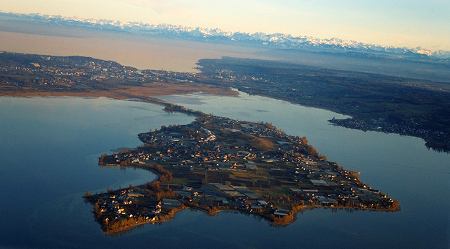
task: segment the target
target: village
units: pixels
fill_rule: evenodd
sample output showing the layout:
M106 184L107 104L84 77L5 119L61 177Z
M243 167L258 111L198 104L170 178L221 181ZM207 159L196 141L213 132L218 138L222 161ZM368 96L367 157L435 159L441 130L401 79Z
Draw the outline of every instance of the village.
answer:
M340 209L353 209L387 211L399 211L398 202L361 182L358 177L358 172L348 171L336 163L327 161L326 157L318 153L307 141L305 137L290 136L271 124L240 121L204 114L191 124L170 126L138 135L144 145L134 149L122 149L110 155L102 155L99 160L100 165L106 167L134 167L150 170L159 176L159 180L140 186L132 186L116 190L108 189L106 193L94 194L87 192L85 198L94 205L94 211L96 218L106 233L114 234L144 223L155 223L172 219L177 211L190 208L204 211L210 215L215 215L222 210L234 210L259 216L266 219L274 225L287 225L295 220L297 212L307 208L322 207Z

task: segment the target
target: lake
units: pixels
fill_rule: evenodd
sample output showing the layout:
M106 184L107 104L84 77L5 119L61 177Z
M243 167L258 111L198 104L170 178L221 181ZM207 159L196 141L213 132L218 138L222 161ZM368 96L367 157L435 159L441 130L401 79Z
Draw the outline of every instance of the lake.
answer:
M147 224L115 237L103 235L100 225L94 221L93 206L83 202L82 196L88 190L94 193L111 188L134 186L153 180L155 176L149 172L142 170L97 167L98 157L120 147L134 147L140 144L136 134L171 124L187 124L194 118L176 113L165 113L159 105L101 98L0 98L0 142L2 162L0 166L0 193L3 198L0 202L0 248L89 248L96 247L119 248L127 247L140 248L156 247L169 248L337 248L386 248L448 248L450 233L449 195L450 155L427 150L422 139L390 134L358 131L329 125L327 119L344 117L329 111L305 107L278 100L241 93L240 97L222 97L199 94L176 96L159 96L165 100L193 109L241 120L270 122L291 135L306 136L309 142L322 154L350 170L360 171L362 181L398 200L403 209L399 213L358 211L350 212L342 210L334 212L330 209L307 210L298 214L296 222L286 227L273 227L266 221L247 215L224 212L213 218L199 211L186 210L178 213L173 221L155 225Z
M212 43L155 37L134 35L129 33L94 29L65 25L45 24L37 22L30 22L11 19L0 16L0 51L61 56L85 56L99 59L115 61L123 65L135 67L139 69L149 69L188 72L198 72L196 64L198 60L206 58L219 59L223 56L229 56L241 58L255 58L262 59L272 57L255 53L267 50L259 48Z
M154 36L144 36L123 32L94 29L67 25L58 25L49 23L31 22L18 18L11 18L0 15L0 51L58 56L85 56L99 59L115 61L123 65L135 67L139 69L148 69L187 72L198 72L196 62L201 59L219 59L225 56L240 58L263 59L283 61L298 64L323 68L365 72L420 79L424 79L446 83L450 83L450 70L448 70L448 63L427 61L378 58L370 56L352 56L346 53L320 53L308 51L286 49L280 49L269 47L254 46L230 42L224 43L177 39Z

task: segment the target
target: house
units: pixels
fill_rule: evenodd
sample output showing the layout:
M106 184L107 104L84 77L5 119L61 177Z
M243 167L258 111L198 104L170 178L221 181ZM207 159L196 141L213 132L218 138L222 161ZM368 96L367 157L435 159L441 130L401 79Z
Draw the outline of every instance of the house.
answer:
M161 207L165 209L172 209L181 205L181 202L177 200L173 199L163 199L161 203Z
M282 217L280 216L287 216L289 214L290 210L278 209L277 208L274 212L274 215Z
M258 169L256 165L253 161L246 161L248 162L244 162L246 163L244 164L246 168L256 170Z
M269 204L268 203L262 200L258 200L258 204L261 206L265 206Z
M115 213L118 214L125 214L125 212L124 208L118 207L119 208L115 208Z
M184 186L182 190L185 191L192 191L193 189L194 188L190 187L185 186L185 188Z
M139 197L145 196L142 194L143 193L132 191L131 191L127 193L127 196L130 197L134 198Z
M336 202L337 201L331 198L329 198L322 196L317 196L317 200L323 205L334 205L332 204Z

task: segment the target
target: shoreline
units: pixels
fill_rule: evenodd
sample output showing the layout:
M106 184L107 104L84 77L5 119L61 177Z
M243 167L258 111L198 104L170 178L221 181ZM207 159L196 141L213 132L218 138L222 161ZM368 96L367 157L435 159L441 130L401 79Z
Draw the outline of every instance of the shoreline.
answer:
M102 155L99 160L99 165L140 168L153 172L160 177L156 180L143 185L92 195L88 192L85 196L94 207L96 219L109 234L119 233L140 224L160 222L172 219L178 211L188 208L205 212L212 217L223 211L235 211L245 214L257 216L266 220L273 226L286 226L296 221L298 213L305 210L319 208L396 212L401 210L397 201L367 186L358 179L358 172L345 170L336 163L330 162L307 143L306 138L288 136L270 124L237 121L181 109L182 112L199 116L196 121L187 125L167 127L151 132L138 134L145 146L108 155ZM273 165L263 160L278 155L273 151L278 151L287 159ZM248 160L243 164L209 163L222 161L222 155L232 162L238 162L243 158L251 158L251 164ZM212 148L220 139L222 145L220 153ZM165 111L181 112L179 109L167 105ZM233 148L239 152L239 148L253 151L249 154L234 152ZM191 142L194 146L189 148L182 145ZM196 154L204 156L197 159ZM252 140L253 136L261 138ZM187 167L184 163L193 164Z
M172 221L174 218L175 220L176 214L177 212L185 210L190 209L189 207L183 207L183 208L172 214L168 215L166 215L170 217L163 219L165 220L160 220L154 221L156 220L147 221L135 222L137 223L130 225L125 226L127 227L123 227L116 230L118 231L104 231L103 233L106 235L112 236L115 235L129 231L130 231L137 227L141 225L150 224L155 224L167 222Z
M134 98L143 98L163 101L159 99L151 96L181 95L192 94L202 92L202 93L220 96L239 96L238 92L230 88L203 86L198 85L200 84L188 84L156 83L153 83L142 86L133 86L122 88L106 90L72 91L0 91L0 97L104 97L122 100Z
M188 115L204 115L202 112L190 110L186 110L181 106L175 105L171 103L153 96L183 95L199 93L202 93L219 96L239 96L239 92L231 88L215 87L199 87L196 89L183 87L185 89L173 88L169 88L165 89L159 88L150 89L145 87L129 87L125 89L112 89L108 91L96 90L92 90L84 92L62 92L40 91L16 92L18 91L0 91L0 97L26 98L43 97L41 98L54 97L63 97L86 98L100 98L102 97L119 100L126 100L140 102L144 102L163 106L165 111L172 112L177 112L184 113ZM131 93L127 93L128 90L132 90Z
M292 218L285 222L277 222L263 215L256 213L246 212L242 210L230 209L232 208L225 209L221 209L213 211L213 213L207 211L203 209L187 206L186 207L183 202L183 206L178 210L173 213L166 215L163 220L153 220L137 222L134 224L125 226L120 228L115 231L104 231L103 234L111 236L117 235L124 232L130 231L137 227L141 225L163 223L171 221L175 219L178 212L190 209L196 211L201 212L208 216L213 217L218 215L223 212L228 213L237 212L240 214L252 214L259 217L263 219L267 222L269 226L280 227L285 227L297 221L298 219L298 214L308 210L312 211L316 209L327 209L336 210L333 212L342 211L346 211L353 210L356 212L360 211L377 212L397 212L401 210L399 209L395 210L370 208L354 207L334 206L334 207L315 204L316 205L306 205L297 210L292 214Z

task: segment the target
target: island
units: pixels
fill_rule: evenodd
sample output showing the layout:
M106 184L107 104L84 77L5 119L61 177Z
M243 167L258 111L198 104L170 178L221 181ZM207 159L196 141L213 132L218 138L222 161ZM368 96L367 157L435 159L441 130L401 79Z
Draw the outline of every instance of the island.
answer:
M212 217L221 211L233 211L256 216L266 220L275 226L286 226L295 221L297 213L306 209L319 208L397 212L401 210L398 201L365 184L358 178L359 172L350 171L345 169L337 163L328 161L326 157L318 153L315 148L308 144L306 137L291 136L269 123L240 121L186 109L177 105L167 105L165 111L182 112L196 116L196 120L190 124L164 126L159 129L138 135L143 144L136 148L122 148L109 155L105 154L99 158L99 165L103 167L131 167L149 170L158 175L158 179L143 185L116 189L107 188L106 192L92 194L88 190L83 198L94 205L94 217L106 234L112 235L126 231L143 224L163 222L173 219L178 211L190 208L203 211Z

